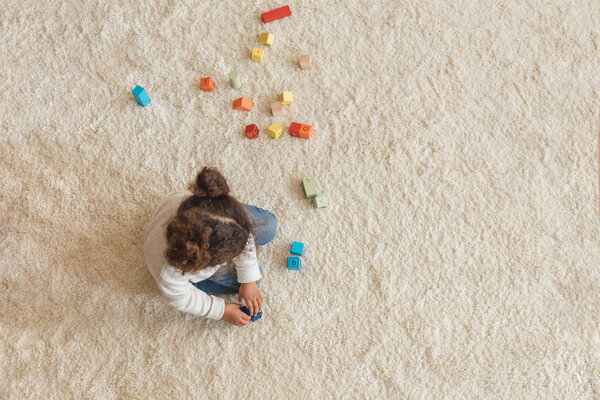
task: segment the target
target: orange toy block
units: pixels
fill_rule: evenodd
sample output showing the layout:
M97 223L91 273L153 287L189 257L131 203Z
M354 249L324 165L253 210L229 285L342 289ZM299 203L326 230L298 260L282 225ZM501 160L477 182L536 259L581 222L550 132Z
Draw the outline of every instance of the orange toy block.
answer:
M310 139L312 132L312 126L304 124L300 124L295 122L292 122L289 129L289 134L292 136L306 139Z
M299 137L305 139L310 139L312 132L312 126L303 124L297 137Z
M249 99L242 97L240 97L233 102L233 109L238 110L251 111L253 107L253 102Z
M215 85L213 79L210 77L206 77L201 79L200 85L203 91L208 92L214 90Z

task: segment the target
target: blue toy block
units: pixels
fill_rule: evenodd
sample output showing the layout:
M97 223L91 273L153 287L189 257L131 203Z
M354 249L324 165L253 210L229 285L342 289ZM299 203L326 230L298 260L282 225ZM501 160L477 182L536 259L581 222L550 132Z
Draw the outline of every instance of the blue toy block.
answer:
M251 322L254 322L262 317L262 311L261 311L255 316L251 317ZM246 314L246 315L250 315L249 310L246 306L242 306L244 307L240 307L240 310Z
M294 241L292 244L291 250L291 254L298 255L302 255L303 251L304 244L302 242L298 242Z
M288 256L288 269L293 270L299 270L301 265L301 261L300 257L294 257L290 256L289 258Z
M132 90L132 93L135 99L138 104L144 107L150 102L150 99L144 88L138 85Z

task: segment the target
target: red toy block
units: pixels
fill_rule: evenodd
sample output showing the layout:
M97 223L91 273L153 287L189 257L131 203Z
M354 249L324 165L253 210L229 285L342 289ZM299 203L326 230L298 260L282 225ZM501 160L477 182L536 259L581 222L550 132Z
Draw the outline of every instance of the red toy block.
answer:
M239 110L250 111L252 110L253 106L253 102L249 99L242 97L240 97L233 102L233 109Z
M214 90L215 85L213 79L210 77L206 77L201 79L200 85L203 91L208 92Z
M249 139L254 139L259 137L259 130L256 125L257 124L250 124L252 125L247 125L245 129L245 136Z
M310 139L312 132L312 126L303 124L301 127L299 134L297 136L304 139Z
M266 12L261 15L264 22L265 23L271 22L278 19L286 17L291 15L291 11L290 7L286 5L282 7Z
M298 137L298 136L300 133L302 125L298 123L292 122L289 129L289 134L292 136Z

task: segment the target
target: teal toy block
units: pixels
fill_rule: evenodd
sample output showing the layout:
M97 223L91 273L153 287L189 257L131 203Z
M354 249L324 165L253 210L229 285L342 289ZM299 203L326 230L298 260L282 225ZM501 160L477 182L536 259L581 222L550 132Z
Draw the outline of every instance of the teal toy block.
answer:
M298 242L294 241L292 244L290 253L294 255L298 255L301 256L303 252L303 249L304 245L302 242Z
M288 269L291 270L299 270L301 265L301 261L300 257L293 256L289 256L291 257L288 257Z
M317 196L316 183L314 179L310 176L304 176L302 179L302 183L305 196L308 198L313 198Z
M135 99L138 104L144 107L150 102L150 99L144 88L138 85L132 90L132 93Z
M324 195L318 195L312 199L312 201L314 208L323 208L328 206L328 204L327 197Z

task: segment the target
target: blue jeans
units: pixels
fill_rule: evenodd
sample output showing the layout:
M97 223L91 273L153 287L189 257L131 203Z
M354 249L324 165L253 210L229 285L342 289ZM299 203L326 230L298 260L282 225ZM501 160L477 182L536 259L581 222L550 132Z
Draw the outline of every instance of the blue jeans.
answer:
M237 280L237 273L234 266L229 263L219 268L212 277L192 284L206 293L221 294L238 294L240 285ZM256 244L261 245L267 244L274 239L276 231L276 219L275 215L268 211L252 205L245 205L247 211L249 216L254 223L255 231L255 240ZM263 269L259 267L261 274Z

